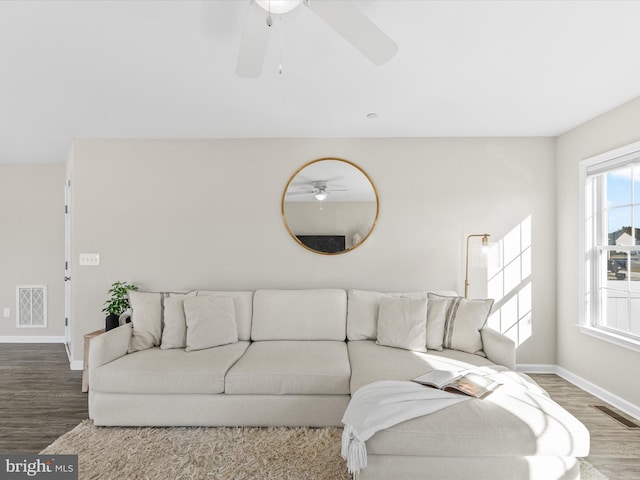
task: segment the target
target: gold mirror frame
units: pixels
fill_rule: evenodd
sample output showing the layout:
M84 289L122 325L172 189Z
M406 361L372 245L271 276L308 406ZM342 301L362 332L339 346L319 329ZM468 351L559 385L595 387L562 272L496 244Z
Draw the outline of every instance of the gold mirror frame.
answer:
M352 251L360 246L369 238L375 227L378 219L379 211L379 199L377 190L373 182L367 173L360 167L351 161L340 158L332 157L324 157L309 162L297 169L290 178L285 187L282 195L281 206L281 213L284 225L291 237L302 247L314 253L325 255L340 255ZM355 243L351 246L340 251L330 252L314 249L302 242L292 230L286 218L286 198L290 188L295 179L306 169L311 166L326 161L334 161L341 162L357 170L369 184L375 198L375 215L367 232Z

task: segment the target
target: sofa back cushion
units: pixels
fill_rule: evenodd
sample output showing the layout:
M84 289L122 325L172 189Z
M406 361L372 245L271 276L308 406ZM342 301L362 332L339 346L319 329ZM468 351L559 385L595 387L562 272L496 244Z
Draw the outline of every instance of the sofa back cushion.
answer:
M251 339L255 341L270 340L331 340L344 341L346 334L346 324L347 300L345 291L336 289L319 289L315 290L259 290L255 292L253 306L253 320L251 330Z
M238 330L238 339L242 341L246 341L250 340L251 332L252 315L253 307L253 297L254 293L251 291L203 291L199 290L197 294L199 296L203 296L208 295L220 297L230 297L234 300L235 314L235 318Z
M427 298L427 292L387 293L352 289L348 291L347 337L349 341L364 340L377 340L377 333L378 315L380 304L380 300L384 297L394 297ZM441 294L446 295L456 295L456 292L442 291Z

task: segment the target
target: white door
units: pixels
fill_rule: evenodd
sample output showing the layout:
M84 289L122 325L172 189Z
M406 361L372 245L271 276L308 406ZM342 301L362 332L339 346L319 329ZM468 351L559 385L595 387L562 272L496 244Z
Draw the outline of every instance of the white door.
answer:
M71 178L66 180L65 189L65 270L64 274L65 290L65 344L70 361L72 359L71 340L71 266L71 214Z

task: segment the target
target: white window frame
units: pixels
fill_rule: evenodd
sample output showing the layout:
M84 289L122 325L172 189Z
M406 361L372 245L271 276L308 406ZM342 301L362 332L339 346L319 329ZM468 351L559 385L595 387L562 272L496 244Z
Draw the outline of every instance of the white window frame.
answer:
M594 263L594 248L588 245L594 240L588 236L586 231L587 219L589 213L587 204L588 196L587 190L592 188L591 181L597 181L590 175L611 170L627 165L640 162L640 141L606 152L584 160L579 163L579 246L578 250L579 280L579 327L581 332L620 346L640 352L640 341L632 335L627 335L623 332L598 324L599 305L597 299L592 296L597 286L596 271L596 266L587 266L587 262ZM640 246L634 246L631 250L640 250ZM625 249L620 247L616 249Z

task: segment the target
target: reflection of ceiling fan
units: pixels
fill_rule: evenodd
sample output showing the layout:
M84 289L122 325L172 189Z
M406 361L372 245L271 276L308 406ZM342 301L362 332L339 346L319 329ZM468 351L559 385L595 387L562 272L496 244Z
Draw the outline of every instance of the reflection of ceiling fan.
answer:
M237 75L241 77L257 77L261 72L265 57L272 24L271 14L281 15L289 12L302 3L312 11L376 65L380 65L386 62L394 56L398 49L396 44L363 14L346 0L249 0L250 4L240 49L236 71Z
M313 195L314 198L319 201L323 201L327 199L329 193L333 192L337 192L348 191L348 188L338 188L340 187L335 188L329 187L327 181L314 181L307 184L301 184L305 186L305 190L291 191L293 192L287 191L287 196L309 195Z

